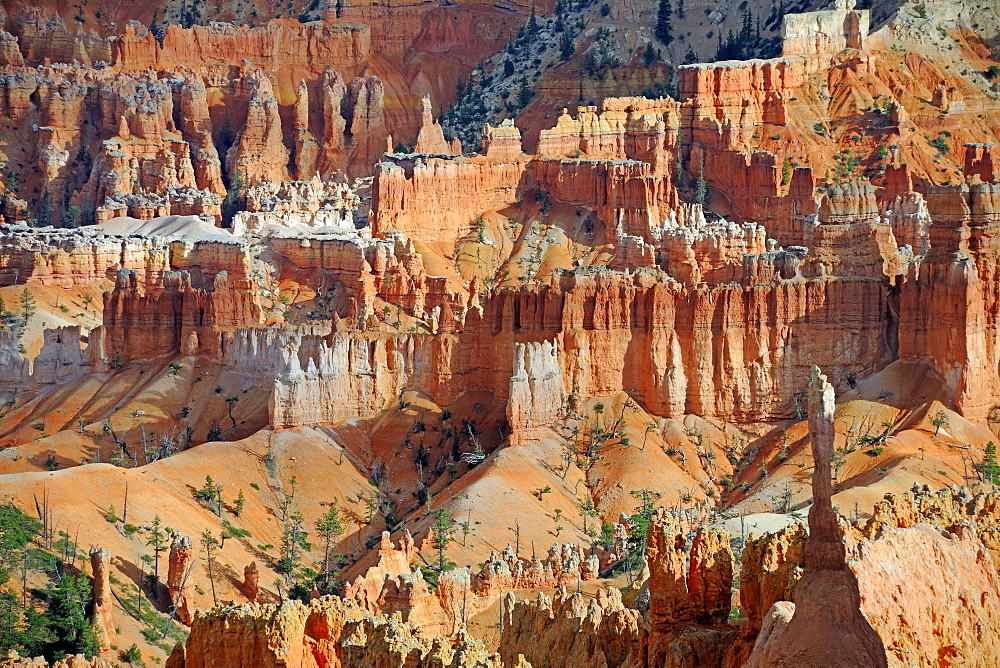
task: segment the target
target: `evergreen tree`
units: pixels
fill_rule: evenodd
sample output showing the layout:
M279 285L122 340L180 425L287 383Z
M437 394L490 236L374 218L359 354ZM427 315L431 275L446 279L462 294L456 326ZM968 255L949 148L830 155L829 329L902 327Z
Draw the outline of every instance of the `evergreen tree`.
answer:
M675 152L676 152L674 169L675 171L675 183L677 187L681 186L683 178L683 154L682 135L679 127L676 143Z
M445 553L449 544L453 541L456 530L455 523L450 511L446 508L441 507L434 514L435 520L430 529L432 541L432 545L438 554L438 560L437 567L438 573L444 572L455 565L445 558Z
M652 44L647 44L644 49L643 54L643 58L646 66L651 66L655 61L659 59L659 50L653 48Z
M217 604L216 592L214 584L214 578L215 552L219 545L218 539L214 536L210 530L207 529L202 532L200 541L208 566L209 576L213 598L213 605Z
M242 513L245 503L245 497L242 489L240 489L237 498L234 503L233 508L233 512L235 516L239 517Z
M997 450L993 441L989 441L985 447L982 461L978 468L982 474L984 481L987 481L994 485L1000 484L1000 464L997 459Z
M704 173L704 155L702 155L699 168L699 172L695 186L695 202L703 206L707 205L707 184Z
M629 517L629 535L626 541L626 551L625 566L629 571L642 564L645 557L648 530L655 511L654 500L659 494L647 489L632 491L631 495L641 501L640 506L634 514Z
M36 300L27 288L24 288L20 298L19 303L23 317L23 325L27 326L29 319L35 312Z
M167 549L166 533L162 528L162 522L160 516L156 515L153 520L147 545L152 548L154 555L154 565L153 598L158 600L158 587L159 583L158 576L158 572L159 554Z
M54 589L48 591L47 625L56 639L50 649L53 657L81 653L89 657L96 656L98 649L95 635L86 614L87 609L91 602L91 590L89 579L83 574L61 576Z
M539 29L538 22L535 10L534 4L532 4L530 17L525 25L525 36L528 43L532 41L537 34Z
M308 549L305 539L308 534L304 528L303 516L297 510L287 514L281 540L281 557L277 565L279 571L287 575L293 573L301 562L301 549Z
M52 207L51 196L47 188L43 193L39 207L38 218L38 222L39 226L47 226L51 224L52 212Z
M232 219L237 211L239 211L244 204L245 184L242 176L239 171L235 171L232 178L230 186L222 203L222 211L223 221L225 226L231 226Z
M655 37L664 44L669 46L673 40L672 7L670 0L660 0L657 16L657 21L654 30Z
M530 102L534 95L534 93L528 85L527 79L523 79L518 92L518 105L522 108L526 107Z
M564 61L568 60L572 56L575 51L575 46L572 35L568 31L564 31L560 39L560 59Z
M320 575L320 584L321 592L329 590L329 581L331 573L330 562L333 556L332 549L345 530L341 513L335 502L329 504L327 511L320 516L315 525L316 534L324 539L324 547L322 567Z
M781 185L787 185L791 182L792 170L790 159L786 156L783 161L782 165L781 174Z
M692 64L698 62L698 57L691 45L690 44L683 59L683 64Z

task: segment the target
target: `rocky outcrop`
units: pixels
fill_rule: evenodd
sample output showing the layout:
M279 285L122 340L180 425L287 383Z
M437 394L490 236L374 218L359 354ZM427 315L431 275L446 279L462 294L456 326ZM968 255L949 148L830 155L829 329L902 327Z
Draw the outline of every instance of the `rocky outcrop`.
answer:
M1000 625L1000 582L994 562L971 524L957 525L954 532L944 532L928 524L922 523L907 529L885 528L874 541L859 543L849 565L858 576L862 611L882 640L891 665L930 665L930 657L945 657L957 665L990 665L1000 660L1000 643L995 632Z
M836 0L830 9L799 14L784 14L782 26L783 57L800 57L827 62L845 49L863 50L869 32L870 10L856 9L856 0Z
M116 626L114 616L114 601L110 586L110 552L99 547L92 547L89 552L92 572L93 611L92 622L98 645L101 651L107 651L111 647Z
M596 554L586 554L582 546L566 543L551 546L545 558L535 557L529 560L515 555L510 545L500 552L493 551L476 577L474 587L478 596L494 596L513 589L532 589L566 587L570 588L581 582L596 579L600 569L600 560Z
M796 523L776 533L753 537L747 541L741 556L741 575L739 593L741 611L747 622L741 629L741 634L754 639L761 630L766 616L777 602L794 600L795 587L801 577L807 531L802 524Z
M939 186L930 189L926 196L928 211L933 222L929 229L929 253L910 267L900 290L899 357L926 360L951 388L953 401L966 417L984 419L994 407L1000 388L997 375L993 371L997 366L996 351L987 343L996 327L1000 309L991 286L997 278L995 259L997 255L995 226L1000 210L1000 184L982 182L975 178L959 186Z
M976 176L983 182L991 182L996 180L997 173L995 171L992 148L994 147L990 144L983 144L969 143L965 145L964 168L964 172L967 177Z
M262 319L262 310L244 275L220 271L204 281L208 284L203 288L194 287L191 271L164 271L161 283L143 286L134 270L118 270L114 292L105 293L104 316L104 334L106 348L119 355L121 362L170 354L203 352L212 355L218 354L221 343L220 335L224 332L259 324Z
M12 650L0 663L5 668L114 668L119 664L96 657L89 659L82 654L73 655L50 663L43 657L36 657L32 659L20 657Z
M190 537L182 536L175 530L171 535L171 541L168 559L167 589L171 606L177 617L182 623L190 625L193 621L194 615L191 605L191 590L194 584L189 582L190 569L193 565L194 553Z
M461 143L456 139L451 142L446 141L440 123L434 120L430 96L424 96L421 100L421 127L418 133L413 153L422 154L455 155L461 155Z
M553 598L539 592L535 600L516 601L512 593L505 594L502 600L503 616L499 653L505 665L516 665L519 656L523 656L532 666L544 668L564 665L565 659L572 656L586 657L595 664L613 666L642 664L642 624L639 611L625 608L619 591L610 586L599 590L589 601L580 593L568 594L565 588L560 588Z
M267 180L280 182L289 178L287 168L289 153L284 145L280 118L278 112L278 105L271 82L262 69L254 69L241 79L235 95L238 104L246 106L246 122L226 156L228 174L237 175L247 183L253 184Z
M365 619L348 625L341 643L342 663L343 667L392 666L412 666L416 668L501 668L500 657L489 652L484 642L470 636L462 628L453 639L441 637L428 638L421 633L420 627L403 623L396 617L383 617Z
M804 570L795 590L795 612L783 631L771 631L766 644L753 652L763 666L838 665L887 666L885 645L862 611L858 578L848 565L846 548L838 517L831 504L832 490L831 460L834 446L833 416L835 407L834 389L814 366L809 385L809 423L814 465L813 480L813 502L809 515L809 532L804 551Z
M309 180L276 182L264 181L248 189L246 193L246 210L235 213L232 225L233 234L240 237L271 235L280 235L286 231L291 235L316 228L335 227L353 231L355 216L361 201L354 189L346 184L324 181L314 174Z
M951 488L933 492L929 488L916 486L913 490L903 495L887 495L883 500L876 503L871 517L861 529L861 534L872 541L887 529L913 527L920 523L936 525L953 534L958 534L963 526L972 525L979 538L990 551L994 563L1000 568L1000 497L995 493L973 495L966 489Z
M557 345L546 340L540 343L514 344L514 371L510 381L509 399L507 405L507 415L511 430L511 445L517 445L535 439L547 428L552 429L564 407L565 395L562 370L559 362Z
M177 645L167 662L168 668L194 668L202 666L264 666L311 665L353 667L406 665L417 667L446 666L454 668L490 667L500 668L499 658L490 654L483 643L460 630L451 638L426 636L417 627L394 616L364 617L361 610L352 602L333 597L323 597L304 605L298 601L289 601L280 606L252 604L219 608L195 617L187 643Z
M257 28L213 22L209 25L196 25L186 29L178 25L168 25L161 46L152 34L140 25L129 24L122 35L113 42L115 64L120 68L131 70L178 68L185 67L196 70L209 69L218 64L235 63L245 59L266 70L280 70L303 64L316 66L339 64L346 67L359 65L370 53L370 27L361 24L343 23L328 25L321 22L302 23L293 19L277 19Z
M255 561L251 561L244 569L244 575L242 585L248 599L252 602L257 601L260 592L259 581L259 572Z
M405 530L398 549L393 543L387 530L382 533L377 554L378 562L344 589L343 598L355 601L364 608L374 613L379 610L380 601L387 579L402 575L411 575L413 571L412 566L418 555L412 536Z
M474 230L476 217L486 212L516 203L527 161L526 157L516 161L497 161L485 157L444 159L403 156L386 156L386 160L376 165L372 191L372 233L383 236L393 229L428 242L443 242L449 247Z

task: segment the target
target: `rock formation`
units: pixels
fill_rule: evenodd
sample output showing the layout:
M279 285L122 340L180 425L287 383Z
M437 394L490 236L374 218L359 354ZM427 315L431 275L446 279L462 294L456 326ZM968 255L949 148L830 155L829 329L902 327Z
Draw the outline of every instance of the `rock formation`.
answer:
M176 6L129 3L60 19L43 7L0 15L0 486L21 509L36 501L49 540L52 517L76 522L81 485L106 503L126 486L130 517L141 524L152 498L172 531L166 586L170 612L192 631L167 665L914 665L1000 663L1000 519L990 441L1000 424L997 239L1000 188L991 147L999 141L988 44L997 27L980 7L925 2L882 19L845 0L830 9L761 19L767 32L782 24L782 56L677 66L678 98L658 96L679 53L656 54L635 26L650 24L636 7L343 1L325 9L296 3L302 19L253 20L239 14L245 4L213 7L211 17L235 20L161 30L155 8L176 22ZM322 596L309 577L319 541L303 540L300 565L275 589L279 603L258 581L287 547L293 500L311 533L320 505L337 503L344 532L330 546L344 581L339 597ZM111 619L109 553L129 549L131 527L98 520L93 539L95 624L104 649L117 622L125 639L138 633L131 619ZM222 519L253 534L219 548L226 575L214 611L201 568L194 568L196 536ZM791 520L807 500L801 472L814 468L809 532L801 525L732 541L720 518L766 509ZM528 105L501 75L518 45L503 46L530 11L538 59ZM467 565L440 572L431 566L436 511L452 510L463 535L433 556ZM625 558L634 563L646 528L644 574L623 593L597 579ZM192 488L209 468L238 509L212 516ZM644 489L662 505L646 527L632 491ZM583 49L557 59L550 44L560 32ZM568 76L606 49L600 76ZM482 131L479 153L444 139ZM838 517L834 503L854 505L854 524ZM591 19L610 22L581 35L571 27ZM727 7L708 13L721 36ZM809 392L811 448L806 448L805 389ZM646 89L641 97L608 97L609 91ZM833 490L832 458L846 475Z
M500 642L500 655L505 665L516 665L519 654L533 666L545 668L563 665L566 656L587 656L597 665L641 664L641 625L639 612L623 606L620 592L610 586L602 589L589 602L579 593L568 594L565 588L560 588L553 598L539 592L535 601L528 600L516 602L512 594L506 594L503 599L503 625Z
M244 575L242 584L248 599L252 602L257 601L260 592L259 583L259 574L256 561L251 561L244 569Z
M765 646L755 649L755 665L769 666L828 665L847 666L858 665L887 666L885 645L862 612L858 578L848 565L846 548L838 518L831 504L832 493L833 419L835 404L834 389L814 366L809 385L809 423L814 465L813 480L813 502L809 515L809 534L804 551L804 570L795 590L795 611L784 630L772 629Z
M99 547L92 547L89 552L93 581L93 614L92 621L100 650L105 651L111 647L116 626L114 616L114 602L110 586L110 552Z
M171 535L171 541L168 559L167 589L170 602L179 620L186 624L190 625L194 617L190 604L190 591L192 584L188 582L194 556L192 544L190 537L182 536L175 530Z

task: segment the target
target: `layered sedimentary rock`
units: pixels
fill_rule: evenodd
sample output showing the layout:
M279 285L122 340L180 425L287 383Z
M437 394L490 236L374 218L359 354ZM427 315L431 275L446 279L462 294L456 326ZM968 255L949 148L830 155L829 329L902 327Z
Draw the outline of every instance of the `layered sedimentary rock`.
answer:
M210 68L217 65L234 63L243 58L264 69L277 70L304 63L337 63L347 66L356 66L368 56L371 47L369 26L346 22L330 25L319 22L302 23L291 19L278 19L258 28L214 22L207 26L196 25L186 29L176 25L169 25L160 45L152 34L135 23L129 24L121 37L113 42L115 64L121 68L133 70L158 69L169 67Z
M787 57L803 56L814 60L829 59L846 49L864 49L869 30L870 18L870 10L856 9L856 0L836 0L832 8L805 14L785 14L782 25L783 55Z
M246 195L246 210L235 213L232 225L234 235L244 237L267 233L279 235L284 228L293 231L312 228L336 227L353 229L356 212L360 205L360 199L354 190L348 185L321 180L313 171L310 180L274 182L264 181L248 189Z
M412 31L391 57L382 47L372 51L372 26L336 19L304 23L282 18L256 28L217 22L189 28L170 25L160 39L142 23L128 20L119 36L103 37L81 29L74 32L43 8L24 10L13 22L14 35L4 32L3 60L9 69L0 80L0 106L13 123L4 130L26 151L11 167L20 189L30 194L24 216L67 226L120 216L211 215L221 224L223 198L231 188L238 202L241 188L264 178L294 177L301 180L345 171L352 176L368 175L383 150L391 125L400 140L412 141L423 121L430 133L422 141L446 154L460 153L460 146L445 143L436 122L421 117L420 98L429 86L444 103L454 96L453 78L464 78L482 57L493 52L516 25L498 12L477 7L451 19L494 26L495 31L469 30L465 46L449 55L452 77L416 75L427 65L409 66L405 62L409 50L438 52L437 40L454 41L455 36ZM417 25L430 8L418 5L404 10ZM73 68L50 63L76 63ZM384 18L371 17L377 27Z
M21 357L22 348L15 331L9 328L0 337L0 379L4 384L4 393L13 400L19 393L34 393L51 386L61 385L72 379L77 380L95 370L103 368L103 346L98 342L100 329L94 330L98 333L91 338L94 345L82 350L81 326L75 325L42 330L42 346L37 356L32 361Z
M554 426L564 406L563 372L559 363L557 345L546 341L541 343L514 344L514 369L511 377L507 413L511 431L511 444L516 445L537 436L540 431Z
M386 156L387 161L377 164L372 188L373 202L372 232L381 235L394 229L428 242L443 242L450 246L474 229L476 217L484 212L504 207L516 202L527 162L526 158L514 161L497 161L484 157L447 159L400 156Z
M859 544L850 566L857 573L863 612L881 638L891 665L921 665L931 657L946 656L957 665L991 665L1000 660L1000 647L995 630L1000 624L1000 583L995 564L972 525L958 525L953 532L945 533L933 526L923 523L908 529L886 529L872 542Z
M998 307L992 286L996 280L996 224L999 220L1000 184L981 182L975 178L959 186L937 186L927 194L927 207L933 222L929 229L930 252L910 268L900 291L899 355L903 359L922 359L928 361L953 390L955 402L968 417L983 418L994 408L998 390L996 349L991 343L997 326Z

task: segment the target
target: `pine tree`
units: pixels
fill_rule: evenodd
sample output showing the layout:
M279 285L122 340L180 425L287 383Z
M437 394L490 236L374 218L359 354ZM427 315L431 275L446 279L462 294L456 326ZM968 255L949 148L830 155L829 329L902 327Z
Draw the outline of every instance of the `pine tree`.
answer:
M233 511L234 515L238 517L240 516L244 508L245 502L245 498L242 489L240 489L236 501L234 502Z
M217 605L216 590L215 591L214 578L215 551L219 546L219 541L215 537L210 530L207 529L202 532L200 542L208 564L209 576L213 598L213 605Z
M518 105L522 108L526 107L530 102L534 95L534 93L528 85L527 79L524 79L518 91Z
M306 546L305 540L307 533L304 529L303 517L299 511L293 511L288 515L284 525L280 548L281 557L278 563L278 570L287 575L293 573L302 560L300 550Z
M233 217L243 204L245 191L245 184L242 176L239 171L235 171L229 188L222 203L222 210L223 220L226 226L230 226Z
M52 207L51 196L47 188L43 193L39 207L38 220L39 226L46 226L50 225L52 216Z
M670 0L660 0L657 16L657 21L654 30L655 37L664 44L669 46L674 38L672 34L673 27L672 22L672 6Z
M435 521L431 526L431 530L432 545L438 554L438 561L437 568L439 573L447 570L452 563L445 558L445 551L454 538L455 530L455 523L450 511L446 508L441 508L435 512Z
M320 577L322 581L321 590L329 590L330 560L333 555L332 548L345 530L342 516L335 502L329 504L329 508L317 521L315 527L316 533L324 539L324 553Z
M528 42L530 43L538 33L539 27L534 5L532 3L531 14L525 26L525 34Z
M560 59L564 61L568 60L572 56L575 51L575 45L572 36L568 31L564 31L560 39Z
M27 326L29 319L35 312L36 300L27 288L24 289L19 300L19 304L23 315L23 325Z
M984 481L987 481L994 485L1000 484L1000 464L997 459L997 450L993 441L989 441L985 447L982 461L979 468L983 476Z
M682 135L679 127L677 137L675 148L675 183L677 187L681 187L683 176L683 156Z
M626 542L627 546L626 555L626 568L630 571L636 566L642 564L645 557L647 533L655 512L654 499L660 495L647 489L629 492L632 496L640 501L640 506L634 514L629 517L629 535Z
M700 205L705 206L707 203L707 183L704 174L704 155L702 155L700 163L699 172L695 186L695 202Z
M158 572L159 554L167 549L166 534L161 527L162 522L160 516L156 515L153 521L149 539L146 544L153 549L154 555L154 576L153 595L154 599L158 599L158 587L159 583L158 576Z
M49 593L47 615L49 628L53 631L57 639L53 652L63 651L69 654L81 653L92 657L96 655L98 649L95 635L86 614L86 610L91 601L91 588L88 578L81 574L76 575L64 575Z
M787 185L791 182L792 169L790 159L786 156L783 162L781 172L781 185Z
M698 62L698 57L691 45L689 45L688 49L685 55L683 60L683 64L692 64Z

